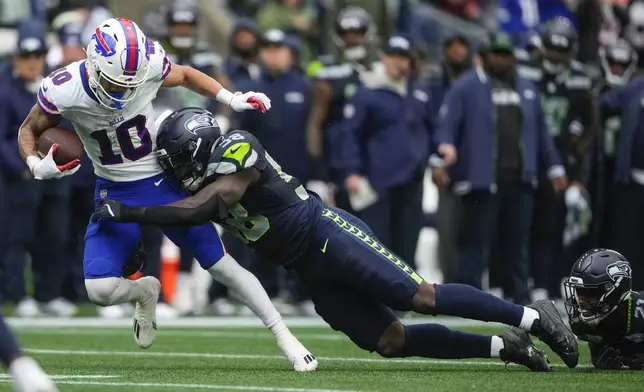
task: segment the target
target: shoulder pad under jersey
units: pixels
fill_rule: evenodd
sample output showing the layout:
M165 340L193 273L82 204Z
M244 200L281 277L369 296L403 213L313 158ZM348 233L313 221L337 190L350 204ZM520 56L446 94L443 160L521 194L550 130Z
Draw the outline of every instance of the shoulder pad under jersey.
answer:
M515 59L516 57L517 62L527 62L531 61L531 57L529 52L527 50L523 49L515 49L514 53Z
M197 44L196 51L192 58L192 61L195 67L213 67L218 69L222 67L223 61L222 57L213 51L207 43L201 42Z
M252 167L258 162L258 152L252 147L255 143L255 138L247 132L243 131L234 131L227 134L212 152L206 171L206 179L218 176L232 174Z
M591 77L583 65L577 61L573 61L571 64L571 74L566 81L566 87L570 89L583 90L587 90L591 88L593 84Z
M149 64L150 68L149 75L149 80L160 82L164 80L167 77L171 70L171 63L164 48L159 41L148 41L146 50L150 57Z
M43 112L49 115L54 116L62 115L66 110L73 107L82 101L83 97L87 94L84 89L80 71L84 61L72 63L65 67L62 67L54 71L42 80L40 87L37 94L37 103Z
M543 77L543 71L539 68L529 65L520 65L517 67L517 71L520 76L531 81L536 82L540 81Z
M325 66L318 71L313 78L320 80L336 80L346 78L353 74L354 68L350 64L346 63L344 64L340 64Z

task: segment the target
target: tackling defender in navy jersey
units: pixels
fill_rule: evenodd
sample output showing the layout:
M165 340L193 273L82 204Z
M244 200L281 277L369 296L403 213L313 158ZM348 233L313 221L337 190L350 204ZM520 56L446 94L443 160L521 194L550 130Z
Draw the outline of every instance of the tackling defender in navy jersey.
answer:
M92 220L107 219L164 226L187 226L212 221L220 223L263 256L294 270L309 290L317 312L332 328L343 332L358 346L386 357L479 358L498 357L507 362L520 363L536 371L549 371L550 367L543 353L534 346L526 332L530 332L549 345L571 369L578 364L578 350L575 337L562 320L551 302L544 301L525 307L507 302L469 286L458 284L430 284L381 244L364 223L345 211L327 206L314 194L307 192L297 179L285 173L251 134L237 130L223 136L210 113L202 109L188 108L172 113L160 126L157 142L161 154L158 158L168 180L179 184L193 196L170 205L138 208L127 206L117 201L107 200L97 209ZM514 326L498 336L485 336L455 331L438 324L403 325L390 309L436 315L440 314L502 323Z
M594 249L585 253L578 259L565 283L566 297L566 306L572 330L579 338L588 342L593 365L598 369L611 370L644 370L644 292L632 292L632 270L629 262L618 252L607 249Z

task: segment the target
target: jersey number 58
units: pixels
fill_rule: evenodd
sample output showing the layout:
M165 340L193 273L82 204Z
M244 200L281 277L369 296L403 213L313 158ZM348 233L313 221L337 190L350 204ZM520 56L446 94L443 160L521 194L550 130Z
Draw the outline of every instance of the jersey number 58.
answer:
M114 132L113 130L111 134L106 130L93 131L90 136L98 142L101 153L100 160L103 165L113 165L123 163L123 157L130 161L136 161L148 155L152 152L152 140L149 132L146 126L147 118L141 114L121 124ZM115 141L119 144L120 154L116 152L113 147ZM135 138L137 142L138 146L135 146Z

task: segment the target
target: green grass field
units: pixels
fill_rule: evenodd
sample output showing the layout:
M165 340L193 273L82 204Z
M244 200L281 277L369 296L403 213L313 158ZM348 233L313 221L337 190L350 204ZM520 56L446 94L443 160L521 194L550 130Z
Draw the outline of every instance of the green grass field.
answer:
M253 327L215 328L168 328L161 323L156 345L146 351L136 347L129 328L95 327L25 327L17 329L20 341L51 375L55 376L61 391L93 392L104 391L237 391L313 392L358 391L513 391L637 391L644 385L644 372L597 372L590 369L587 348L583 347L579 369L567 370L554 354L548 355L556 370L551 373L532 373L519 366L506 366L498 360L439 361L418 359L404 360L386 360L358 349L343 335L326 328L292 328L297 335L319 359L320 365L316 373L296 374L281 355L269 331ZM11 391L8 378L5 374L0 379L0 391ZM462 328L488 334L499 332L497 328Z

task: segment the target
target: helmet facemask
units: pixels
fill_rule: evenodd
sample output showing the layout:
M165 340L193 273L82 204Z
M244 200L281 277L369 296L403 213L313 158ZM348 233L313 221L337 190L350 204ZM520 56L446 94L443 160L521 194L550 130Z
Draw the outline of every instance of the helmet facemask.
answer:
M600 63L605 76L606 82L613 87L625 86L631 78L635 71L637 66L637 54L629 51L630 49L618 47L617 48L607 49L602 48L600 51Z
M99 62L95 60L88 68L88 77L90 86L93 90L100 104L109 109L116 110L122 110L130 102L136 98L138 89L147 79L147 75L149 72L149 66L145 71L145 76L140 80L135 83L124 83L111 78L101 70Z
M334 41L342 51L344 57L349 61L355 62L364 60L369 54L369 50L366 44L368 31L364 29L359 29L355 30L349 30L341 31L338 35L333 37Z
M188 142L178 151L169 154L163 149L159 150L159 155L157 159L164 172L166 178L171 185L177 184L181 189L191 194L196 193L200 188L206 170L206 166L195 159L195 155L198 150L201 139L198 139L196 142L192 140Z
M542 62L545 71L553 75L560 74L568 68L573 57L573 52L567 48L549 45L544 43L543 46L543 58Z
M169 153L164 149L159 149L157 160L164 172L165 178L171 186L178 186L181 190L191 194L197 193L202 187L211 150L218 144L222 137L221 137L210 147L200 138L186 142L177 152Z
M614 283L608 282L597 284L584 284L582 279L577 277L571 276L564 283L564 288L566 299L565 304L566 310L571 321L581 322L590 326L594 326L598 324L616 310L621 302L630 292L630 290L623 291L618 289L623 282L624 277L618 277Z

